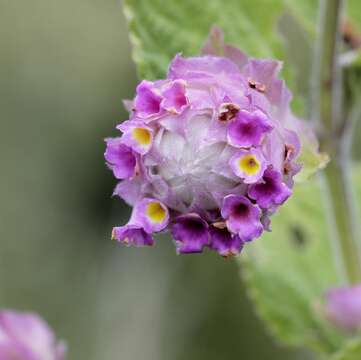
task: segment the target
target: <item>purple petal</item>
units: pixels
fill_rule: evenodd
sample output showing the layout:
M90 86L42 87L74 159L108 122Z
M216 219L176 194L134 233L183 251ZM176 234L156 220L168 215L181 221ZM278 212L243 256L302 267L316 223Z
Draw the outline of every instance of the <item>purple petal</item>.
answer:
M168 225L169 219L169 213L167 207L161 202L155 199L149 198L144 198L135 205L129 224L134 224L140 226L148 233L158 232L164 229Z
M134 206L139 200L144 197L143 194L144 180L137 176L137 177L128 180L124 180L118 183L113 192L113 196L118 196L128 203L130 206Z
M256 146L260 145L264 135L268 132L272 130L272 126L269 121L266 115L262 112L258 110L251 112L246 111L242 109L237 115L235 119L229 123L228 128L227 136L229 144L236 147L247 147Z
M295 131L287 129L284 129L285 145L285 160L287 161L291 161L293 160L299 155L301 146L300 140L298 136Z
M263 231L263 227L260 221L261 216L261 212L259 208L251 203L250 200L243 196L233 195L227 195L224 199L221 211L222 216L226 221L228 230L234 234L238 234L243 241L250 241L260 236Z
M126 99L125 98L122 102L125 109L130 113L132 113L134 110L134 101L132 100Z
M123 132L123 135L121 141L136 152L142 155L146 154L151 149L153 141L153 129L146 125L141 121L134 120L130 120L124 122L116 127Z
M265 156L268 160L269 164L272 164L273 169L283 173L284 164L285 156L285 144L284 137L280 133L276 127L270 133L265 139L262 144L262 150Z
M273 170L272 168L268 168L265 172L262 181L258 183L251 185L248 192L249 197L255 200L260 207L265 209L270 208L276 205L280 205L284 203L292 193L291 189L290 189L282 182L282 178L281 174L277 171Z
M239 236L234 234L230 233L227 228L218 228L211 226L209 231L211 240L210 248L218 252L220 255L225 257L234 256L240 253L243 247L243 242Z
M267 88L277 77L282 67L282 63L280 61L263 59L250 59L246 65L243 70L245 76L251 79L255 82L263 85Z
M9 310L4 310L0 312L0 359L8 360L12 359L33 360L41 359L58 360L63 360L65 355L64 345L57 343L54 334L45 321L35 314L31 313L22 313ZM59 352L60 346L64 350Z
M208 38L202 50L202 55L222 56L229 59L234 63L238 65L239 69L243 68L243 66L247 63L248 59L247 55L245 54L237 48L224 43L224 35L222 29L216 26L213 26L210 31Z
M336 326L347 331L356 331L361 325L361 284L351 287L347 287L330 289L326 294L326 299L325 310L327 318Z
M233 170L234 174L243 179L245 184L251 184L256 182L261 179L266 168L266 161L262 153L259 149L254 148L249 150L241 150L235 153L230 159L229 164Z
M224 38L224 34L222 29L217 26L212 26L208 35L208 37L201 51L202 55L223 56L224 56L224 45L225 47Z
M301 146L299 138L295 132L291 130L285 129L285 147L284 154L283 171L285 178L285 182L289 187L293 187L294 182L293 179L296 174L302 169L302 164L298 163L296 159L299 155Z
M106 150L104 154L106 160L108 165L113 172L114 176L118 179L125 179L130 178L134 176L136 171L136 157L131 148L122 143L121 138L105 138L106 144Z
M159 90L155 87L153 82L148 81L144 80L137 86L137 94L134 101L135 113L137 117L146 119L152 116L160 114L161 109L160 105L162 100Z
M290 101L292 97L290 92L286 86L283 80L278 79L277 77L282 67L282 63L278 61L263 59L250 59L247 64L242 70L243 74L248 78L249 88L249 95L253 98L252 102L257 106L261 107L264 110L266 110L267 102L276 106L275 112L275 116L279 117L288 110Z
M278 119L285 115L289 110L289 105L292 99L292 95L290 91L287 87L284 81L279 79L275 79L269 86L266 92L267 97L274 106L275 104L274 114Z
M172 227L172 234L175 241L178 253L197 253L202 252L204 246L209 244L209 240L208 225L199 215L195 214L190 214L186 215L183 215L176 218L175 223Z
M185 89L185 81L181 80L176 80L171 83L169 87L164 90L162 94L163 96L163 100L161 104L161 107L168 111L173 113L180 114L185 108L188 104L188 100L186 96Z
M152 236L145 231L141 226L129 224L124 226L118 227L114 227L112 233L112 238L120 242L129 246L132 245L137 247L148 246L152 246L154 243Z
M214 56L208 56L185 58L178 54L172 61L169 68L168 78L173 80L178 79L182 79L186 80L193 79L198 79L214 77L216 78L225 73L232 74L239 77L239 70L237 66L231 61L225 58Z
M214 110L223 102L225 97L228 97L228 102L242 104L249 101L245 93L247 89L247 85L246 81L240 72L236 64L229 60L223 57L208 56L187 58L177 55L173 60L170 66L169 73L169 79L174 80L178 79L187 81L187 98L192 109L204 110L207 109Z

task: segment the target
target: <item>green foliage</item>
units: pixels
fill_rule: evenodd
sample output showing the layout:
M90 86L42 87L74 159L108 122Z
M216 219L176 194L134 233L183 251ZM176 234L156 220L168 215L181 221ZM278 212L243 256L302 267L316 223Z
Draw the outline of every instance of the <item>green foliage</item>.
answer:
M329 158L328 154L324 153L318 151L318 144L311 141L305 136L301 136L301 141L302 145L300 154L298 160L302 165L302 170L295 176L295 180L298 184L307 180L319 170L325 168L329 162Z
M283 44L286 66L291 67L294 75L294 90L303 95L302 97L296 97L296 110L301 111L304 107L306 117L309 117L311 108L310 99L310 85L312 56L313 50L312 37L305 29L304 25L299 18L287 10L280 18L278 22L278 31ZM301 102L303 99L303 105Z
M332 360L359 360L361 356L361 339L359 338L351 342L343 349L334 356L333 355Z
M225 30L227 41L254 56L267 57L276 57L280 52L280 43L274 28L276 21L284 6L282 0L260 0L256 2L252 0L235 0L223 1L219 0L207 1L196 1L188 0L176 1L172 0L165 2L161 0L124 0L124 9L129 25L133 47L133 56L138 68L140 77L152 79L164 76L170 60L176 53L181 52L186 55L197 55L212 25L217 25Z
M317 178L304 184L296 186L294 195L272 219L272 232L264 235L260 240L251 244L240 258L243 265L243 274L249 289L249 293L257 307L258 314L266 321L272 334L287 344L308 347L325 354L333 354L345 344L347 337L329 326L322 313L322 303L325 290L336 286L340 283L335 264L329 239L331 229L327 225L325 212L322 206L322 183ZM355 176L355 185L358 185L357 194L361 199L361 169L357 169Z

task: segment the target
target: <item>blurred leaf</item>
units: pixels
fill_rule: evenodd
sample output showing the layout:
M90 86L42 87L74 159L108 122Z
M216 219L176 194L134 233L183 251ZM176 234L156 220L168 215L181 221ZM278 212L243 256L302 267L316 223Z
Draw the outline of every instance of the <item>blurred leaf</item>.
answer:
M332 360L359 360L361 355L361 339L357 337L357 339L350 342L347 346L334 356L333 355Z
M315 33L316 29L318 10L319 4L319 0L306 0L300 1L288 0L284 0L290 9L292 9L294 14L297 14L297 17L302 20L305 27L309 30ZM361 9L359 0L348 0L346 9L347 11L347 15L352 21L355 25L358 30L361 31Z
M312 39L306 28L296 16L287 10L279 19L278 26L279 33L284 45L285 57L288 64L293 66L294 73L295 87L300 95L301 93L305 98L309 99L311 72L311 66L313 55L313 48Z
M330 230L327 226L325 211L322 207L322 184L316 178L304 184L296 186L294 195L280 210L272 219L273 232L267 234L247 247L245 253L240 258L243 265L243 272L250 296L256 305L259 316L266 322L271 333L279 340L294 346L305 346L326 354L333 354L345 344L347 337L330 326L322 316L322 301L325 290L338 285L340 281L336 272L329 237ZM356 189L359 201L361 201L361 168L357 168L354 177Z
M247 52L253 56L266 57L275 57L280 50L280 45L276 34L273 29L279 15L284 7L283 0L260 0L256 2L251 0L234 0L224 1L218 0L208 1L202 0L198 1L186 0L179 1L171 0L165 2L161 0L124 0L124 11L129 24L131 41L133 45L133 58L138 66L139 76L151 79L163 77L171 59L176 53L181 52L186 56L199 54L200 49L205 40L212 25L219 25L225 32L227 41Z
M308 139L301 135L301 141L302 145L300 154L297 160L302 164L302 168L300 172L295 176L295 180L298 184L307 180L313 175L317 173L317 171L326 167L329 161L329 157L327 153L319 152L318 145L314 146L314 144L310 143Z

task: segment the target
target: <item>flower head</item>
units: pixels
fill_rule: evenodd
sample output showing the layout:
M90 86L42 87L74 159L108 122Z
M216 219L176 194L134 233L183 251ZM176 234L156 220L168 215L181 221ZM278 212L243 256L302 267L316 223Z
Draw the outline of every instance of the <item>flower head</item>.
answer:
M56 341L55 337L52 331L44 321L38 315L31 313L23 313L10 310L2 310L0 313L0 359L7 360L15 359L28 360L65 360L65 345Z
M113 229L113 238L128 245L140 246L153 244L152 234L168 230L172 233L178 253L197 253L208 247L223 256L237 255L246 243L257 238L266 230L270 230L270 215L292 195L293 177L301 168L297 160L300 149L299 138L292 125L294 119L289 106L291 95L284 82L278 76L282 63L271 60L260 60L249 58L239 50L218 42L216 50L208 40L203 56L187 58L177 54L170 65L167 78L152 82L144 80L138 85L134 102L127 102L131 118L117 127L122 133L121 137L107 140L106 159L116 178L122 180L113 192L134 207L129 223Z

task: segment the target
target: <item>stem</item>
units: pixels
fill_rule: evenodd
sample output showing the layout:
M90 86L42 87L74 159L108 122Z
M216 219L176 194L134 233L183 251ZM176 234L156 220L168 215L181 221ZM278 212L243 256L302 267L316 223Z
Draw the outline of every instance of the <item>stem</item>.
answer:
M320 20L319 37L317 43L314 76L314 100L313 117L317 121L320 132L320 144L321 150L329 153L332 160L324 172L324 181L326 185L330 224L329 228L333 230L331 236L336 259L342 277L350 284L361 282L361 254L359 246L358 232L356 228L356 208L352 194L352 186L350 178L349 156L345 139L346 133L339 131L342 120L342 90L341 68L337 60L339 51L339 29L343 0L320 0Z
M361 259L358 238L357 224L355 215L356 211L353 201L354 197L352 193L352 185L349 176L350 173L347 159L340 157L333 159L324 171L324 178L327 192L326 193L329 210L329 218L332 222L331 230L335 232L330 237L334 240L333 249L335 253L338 269L343 280L351 284L360 282L361 278Z
M337 63L337 45L339 37L338 33L340 18L341 8L343 0L320 0L319 29L319 37L317 42L315 64L315 71L314 78L316 82L314 85L315 89L314 97L316 101L316 106L314 110L316 119L321 130L321 144L331 139L336 119L335 116L339 111L335 111L336 107L340 107L340 101L336 99L335 92L341 99L340 69ZM337 100L336 104L333 100Z

